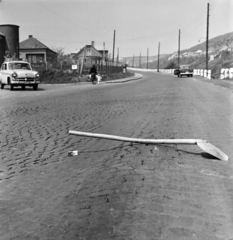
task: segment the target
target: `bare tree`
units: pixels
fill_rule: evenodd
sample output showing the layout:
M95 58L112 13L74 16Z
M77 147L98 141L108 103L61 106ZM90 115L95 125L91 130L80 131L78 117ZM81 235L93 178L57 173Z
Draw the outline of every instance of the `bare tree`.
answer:
M64 61L65 60L65 56L64 49L63 47L51 47L52 50L58 54L57 59L58 62Z

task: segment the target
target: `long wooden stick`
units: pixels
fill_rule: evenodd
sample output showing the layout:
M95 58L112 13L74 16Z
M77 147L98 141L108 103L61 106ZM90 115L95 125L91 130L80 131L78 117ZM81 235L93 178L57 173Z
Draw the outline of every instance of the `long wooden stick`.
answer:
M89 137L106 139L120 141L136 143L149 144L197 144L201 149L210 154L222 160L226 161L228 160L228 156L223 152L219 149L210 143L209 144L206 140L198 139L150 139L132 138L103 134L95 133L83 132L79 131L69 130L69 134L74 135Z
M69 134L74 135L90 137L106 139L115 140L120 141L137 143L152 144L197 144L197 142L207 142L206 140L198 139L148 139L132 138L124 137L120 136L103 134L95 133L83 132L79 131L69 130Z

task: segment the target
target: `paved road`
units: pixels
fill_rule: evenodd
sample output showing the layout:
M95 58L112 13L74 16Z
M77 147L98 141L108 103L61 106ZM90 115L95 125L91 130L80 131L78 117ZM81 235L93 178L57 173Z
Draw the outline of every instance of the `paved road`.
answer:
M42 240L107 239L124 240L189 239L214 240L233 239L233 168L232 164L233 154L233 94L225 89L193 78L177 78L173 76L154 73L144 73L144 79L120 84L106 84L97 86L85 85L41 85L38 91L10 91L6 88L0 92L1 133L0 152L0 240ZM122 136L148 138L199 138L207 140L221 149L231 158L228 162L219 161L202 152L197 146L177 145L169 145L149 146L73 136L67 134L69 129L118 135ZM79 156L68 156L69 150L79 150Z

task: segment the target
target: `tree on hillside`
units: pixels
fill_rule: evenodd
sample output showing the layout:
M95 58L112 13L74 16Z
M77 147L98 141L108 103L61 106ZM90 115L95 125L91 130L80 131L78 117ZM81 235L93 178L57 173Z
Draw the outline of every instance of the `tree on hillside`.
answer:
M164 68L167 69L173 69L177 68L177 64L175 62L171 61L167 63L169 64Z

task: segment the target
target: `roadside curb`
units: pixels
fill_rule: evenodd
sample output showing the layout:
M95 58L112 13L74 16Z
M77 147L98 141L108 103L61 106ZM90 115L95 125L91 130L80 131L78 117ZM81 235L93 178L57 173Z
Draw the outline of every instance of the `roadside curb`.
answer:
M115 80L103 81L102 81L98 84L113 83L122 83L135 80L139 80L139 79L143 78L143 75L138 73L135 73L135 75L131 77L125 78ZM73 82L71 83L52 83L54 84L48 83L40 83L40 85L68 85L72 85L70 84L77 85L75 84L82 85L87 85L91 83L89 82Z
M143 76L142 74L136 73L135 72L135 76L121 79L116 80L112 80L108 81L100 82L100 84L111 83L121 83L130 81L137 80L141 79Z

